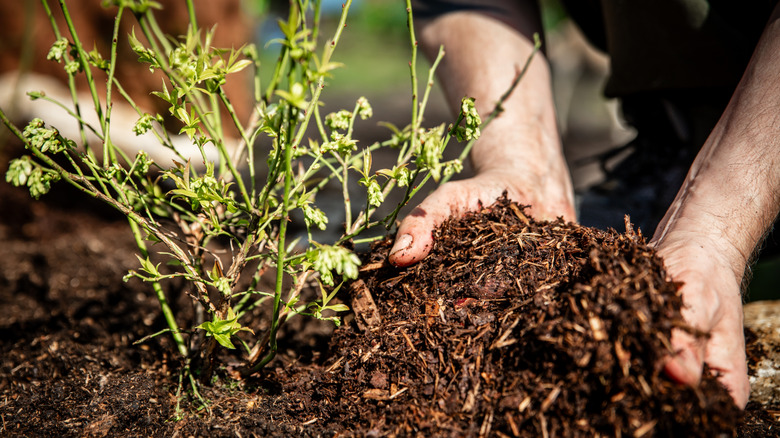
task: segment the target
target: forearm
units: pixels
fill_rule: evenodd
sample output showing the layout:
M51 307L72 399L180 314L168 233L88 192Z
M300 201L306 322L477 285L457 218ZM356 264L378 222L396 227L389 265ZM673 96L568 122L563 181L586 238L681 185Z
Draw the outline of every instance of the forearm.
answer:
M681 189L658 229L654 238L661 247L668 244L681 244L687 237L695 239L704 233L713 237L710 242L701 243L722 256L734 273L736 278L741 278L753 252L777 216L780 205L780 21L776 10L757 47L743 77L723 115L698 155Z
M422 23L418 32L422 46L430 55L444 45L445 56L437 72L451 108L459 108L461 98L465 96L474 97L477 109L484 119L511 85L533 51L533 33L541 31L534 2L526 6L509 1L499 18L488 12L467 11L450 13ZM517 184L543 192L551 205L548 209L573 219L573 200L570 178L563 157L555 117L548 62L542 54L537 54L524 77L503 105L504 110L482 134L471 153L472 163L477 173L490 172L511 174Z

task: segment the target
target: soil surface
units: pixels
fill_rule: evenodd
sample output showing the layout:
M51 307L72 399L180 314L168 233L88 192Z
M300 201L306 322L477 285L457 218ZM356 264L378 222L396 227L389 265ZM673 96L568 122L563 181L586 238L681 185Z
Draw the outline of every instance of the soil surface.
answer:
M177 394L180 365L169 339L163 335L141 344L135 342L165 327L150 287L137 281L122 282L126 270L136 266L135 248L124 218L59 186L40 202L32 202L27 193L0 182L0 308L0 434L4 436L560 436L777 436L776 405L749 404L745 416L734 407L724 389L709 375L698 389L681 387L667 380L657 363L667 351L670 329L685 326L679 315L680 299L675 285L665 281L661 264L637 233L602 232L559 222L535 223L519 206L503 203L445 225L438 233L432 255L416 266L399 270L385 264L390 242L383 242L365 257L362 276L344 297L357 312L347 317L328 345L319 327L309 336L311 325L298 318L291 320L281 344L287 349L262 376L242 381L231 380L228 366L218 370L214 385L201 388L209 408ZM177 311L187 316L187 299L173 283L167 291ZM750 342L749 358L757 361L764 352ZM225 353L223 359L229 366L235 359Z

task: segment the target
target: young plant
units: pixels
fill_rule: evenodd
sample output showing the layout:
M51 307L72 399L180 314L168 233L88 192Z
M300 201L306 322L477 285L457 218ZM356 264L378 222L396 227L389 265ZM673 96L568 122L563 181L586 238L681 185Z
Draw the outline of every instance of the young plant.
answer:
M410 5L407 0L411 53L412 106L410 126L392 130L388 140L360 148L352 133L356 122L373 116L367 99L359 98L353 108L321 114L320 99L329 78L340 65L333 60L352 1L346 0L333 36L321 38L320 3L315 0L292 0L287 20L280 20L279 56L267 83L261 84L259 51L252 43L233 50L212 47L214 31L198 28L192 0L187 0L190 22L186 36L165 36L155 17L160 5L150 0L113 0L106 2L117 10L109 54L86 50L73 23L65 0L58 2L68 28L60 29L46 0L41 0L57 36L47 57L64 65L74 101L62 104L80 124L80 138L65 139L56 128L36 119L21 130L15 127L0 108L1 120L24 142L29 154L11 162L6 178L16 186L26 186L35 199L45 194L58 179L126 214L138 248L139 266L125 277L147 281L156 295L168 328L164 331L172 336L185 366L182 374L197 391L196 374L205 382L210 381L218 347L235 349L237 339L244 353L243 375L254 373L273 360L278 350L277 335L288 315L302 314L339 323L338 313L349 309L332 301L344 281L357 278L360 261L350 248L373 238L358 238L367 230L380 226L391 230L401 209L428 179L446 180L461 168L461 161L479 134L480 121L471 99L464 99L460 116L452 126L422 127L435 69L444 54L441 49L431 68L420 100L416 73L417 51ZM166 77L155 95L167 105L167 114L151 114L140 108L115 77L118 46L129 45L139 60ZM112 107L121 99L138 113L135 135L151 134L178 158L172 166L152 160L145 150L132 154L117 147L110 135ZM344 223L336 240L316 243L311 230L327 228L329 212L317 206L317 196L334 180L340 185L344 200ZM251 116L244 121L235 110L223 87L230 75L250 68L254 77L254 104ZM196 321L182 329L183 319L173 313L162 284L174 278L185 279L184 291L196 307ZM180 123L180 133L196 147L198 159L183 155L161 123L170 116ZM271 314L267 330L243 326L242 320L251 310L268 301ZM453 136L469 143L460 159L444 161L441 155ZM380 148L395 148L397 159L386 168L374 168L373 153ZM385 217L376 217L390 191L401 190L402 202ZM78 102L74 79L82 74L89 85L91 105ZM120 35L119 23L132 14L140 34ZM291 239L291 222L300 215L307 239L300 241ZM320 299L307 303L302 298L302 290L314 283ZM107 91L101 95L96 88L97 75L106 77ZM229 257L221 257L210 249L216 243L229 250ZM88 124L82 114L94 110L98 124ZM363 191L358 203L349 193L358 187ZM49 99L42 93L32 91L29 98ZM263 286L267 274L272 274L271 287ZM239 141L232 141L228 132L235 132ZM99 147L87 139L96 136Z

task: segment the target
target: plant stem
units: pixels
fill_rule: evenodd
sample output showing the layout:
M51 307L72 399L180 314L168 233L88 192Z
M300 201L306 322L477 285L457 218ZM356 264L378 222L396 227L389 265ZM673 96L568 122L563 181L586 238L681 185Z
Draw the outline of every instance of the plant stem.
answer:
M221 164L226 165L242 196L247 209L251 211L255 209L252 197L247 190L241 175L233 163L224 143L224 138L221 134L221 130L209 123L207 115L210 111L204 110L207 106L197 93L186 93L192 100L192 107L201 120L203 126L221 156ZM141 18L140 23L145 36L150 41L156 54L156 58L171 81L177 86L187 89L186 85L176 72L172 71L155 42L155 35L167 50L163 53L169 53L171 49L152 13L148 12Z
M74 106L74 110L77 115L77 119L79 123L79 131L81 136L81 140L88 154L91 154L91 150L87 141L86 133L84 129L85 124L81 116L81 109L79 103L74 76L71 72L67 72L69 89L71 93L71 100ZM48 4L47 0L41 0L42 5L51 25L57 40L61 39L62 35L60 31L51 9ZM93 131L95 130L90 127Z
M407 19L407 23L409 31L411 47L411 60L409 64L410 69L412 93L412 115L411 124L412 130L410 140L411 151L417 150L417 131L421 122L418 117L418 85L416 69L417 63L417 42L415 34L412 9L411 6L411 0L406 0Z
M180 331L172 311L160 284L158 281L152 281L152 285L160 305L163 316L172 334L174 341L177 346L178 350L182 357L188 357L189 351ZM139 227L135 221L129 219L129 223L137 246L143 258L149 258L149 253Z
M42 96L37 99L52 103L65 111L79 123L83 131L84 127L94 134L101 142L105 140L102 133L97 131L94 127L90 125L81 117L79 113L71 109L63 103L48 96ZM75 108L78 110L78 107Z
M424 117L424 112L427 106L429 96L434 84L434 78L435 72L438 66L445 54L443 46L440 46L438 54L428 72L428 78L425 89L424 95L419 107L418 123L418 127Z
M190 22L191 26L195 29L197 29L197 18L194 7L194 4L192 0L186 0L186 3Z
M292 142L292 147L295 148L299 147L309 123L312 115L317 106L321 92L324 87L324 77L321 77L316 84L311 100L304 113L304 118Z
M123 213L131 220L152 234L170 249L174 256L182 265L187 273L194 279L201 278L187 255L173 240L154 223L147 220L134 211L129 207L97 189L86 176L71 173L27 141L19 130L8 119L4 112L0 108L0 119L19 139L25 143L27 149L33 152L34 156L42 161L50 168L56 171L66 181L81 191L104 202ZM213 311L217 310L208 297L207 291L203 282L192 280L198 290L203 306L209 307ZM103 183L99 177L98 181Z
M326 66L330 61L330 59L340 39L342 31L346 26L346 20L350 6L351 6L352 0L347 0L342 6L342 11L337 28L335 34L333 38L325 47L321 65ZM407 0L407 4L410 2Z
M274 295L273 312L269 336L269 350L266 355L253 369L253 371L259 370L267 364L275 357L277 350L277 341L276 337L280 322L280 310L284 276L284 272L286 253L285 242L290 209L290 201L289 197L292 184L292 156L293 148L289 144L285 146L284 155L284 190L282 198L282 216L280 222L279 234L277 240L277 252L276 281Z
M241 152L246 147L248 151L248 159L249 177L251 184L251 196L254 200L256 196L255 189L255 167L252 141L248 137L245 129L239 120L236 112L230 101L221 86L218 91L219 97L221 101L227 110L229 115L241 138L233 157L228 158L235 165L240 164L239 161L243 155ZM233 177L233 173L227 173L223 178L228 183ZM250 122L250 126L256 122L256 113L254 113Z
M97 116L100 121L104 136L106 135L106 131L105 120L95 84L95 81L92 75L86 53L76 31L75 26L71 18L64 0L59 0L60 5L68 28L79 55L79 61L81 65L87 81ZM105 168L109 163L108 143L104 141L103 162Z
M113 104L112 97L113 84L115 75L119 27L121 21L121 17L124 10L124 5L120 3L116 17L112 37L112 42L110 52L110 59L108 75L106 81L106 111L105 118L103 122L102 129L105 135L104 144L104 154L108 151L109 157L111 162L116 163L117 159L114 146L111 141L110 132L110 121ZM105 156L104 161L105 164Z
M282 72L286 66L289 60L289 51L287 46L282 46L281 52L276 64L272 77L266 90L265 99L265 103L268 104L271 102L271 99L281 80Z

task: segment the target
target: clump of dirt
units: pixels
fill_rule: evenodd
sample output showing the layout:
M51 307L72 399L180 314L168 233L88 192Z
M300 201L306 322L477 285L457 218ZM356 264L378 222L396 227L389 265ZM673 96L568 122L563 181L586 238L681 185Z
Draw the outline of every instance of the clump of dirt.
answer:
M522 208L503 199L489 208L448 222L435 232L435 246L427 258L409 269L397 270L385 264L390 242L379 244L363 269L363 278L352 286L355 322L334 333L334 356L329 365L330 379L356 407L350 422L366 433L411 435L569 437L616 436L716 436L734 431L741 414L725 389L709 373L697 389L678 385L666 378L660 362L670 351L669 339L672 328L686 328L679 311L682 303L677 284L668 282L660 260L628 223L626 232L602 231L562 222L537 222L527 216Z

